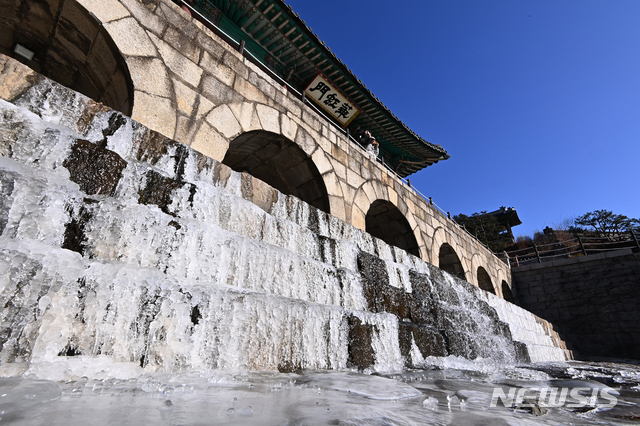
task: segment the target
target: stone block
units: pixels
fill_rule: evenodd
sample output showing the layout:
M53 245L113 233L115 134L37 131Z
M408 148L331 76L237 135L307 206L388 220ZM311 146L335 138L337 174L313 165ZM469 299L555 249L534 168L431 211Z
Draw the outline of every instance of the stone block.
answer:
M234 81L233 89L249 101L256 102L262 104L267 104L267 98L262 91L261 91L255 86L246 80L242 78L237 76Z
M155 171L149 170L146 175L146 182L145 187L138 192L138 203L148 205L156 205L165 213L172 216L176 216L173 205L173 192L184 187L188 187L191 197L195 194L196 188L194 184L179 181L168 177L163 176Z
M317 145L318 145L322 148L324 152L330 153L331 152L331 148L332 146L329 140L323 137L316 133L314 133L312 129L309 129L310 133L313 137Z
M170 138L173 138L175 130L176 116L174 108L169 99L148 94L140 91L135 91L135 100L132 118L149 128L158 132Z
M77 53L73 53L74 57L80 59L86 56L89 51L94 40L100 29L100 24L91 18L87 10L76 2L65 2L56 27L56 33L54 39L54 43L61 42L69 49L66 54L72 53L74 47L81 52L79 57Z
M305 123L311 127L314 131L319 132L321 131L322 127L321 123L316 117L318 116L313 112L311 112L308 108L304 108L302 112L302 118Z
M347 166L349 162L348 161L347 153L346 152L335 145L332 145L332 157L344 165Z
M249 83L255 86L265 95L272 100L276 100L276 91L273 85L268 82L264 79L259 77L256 72L251 72L248 79Z
M112 196L127 164L127 162L114 152L103 148L84 140L77 140L71 148L71 154L64 160L63 165L69 172L71 180L79 185L81 190L88 195L103 195Z
M178 150L177 143L157 132L152 131L148 129L144 129L142 133L135 139L135 146L131 153L135 153L135 159L140 162L144 162L153 165L166 161L166 156L170 149Z
M276 102L282 105L287 112L287 113L292 115L298 118L301 118L302 112L301 106L301 102L292 94L288 92L277 92L276 95Z
M127 63L134 86L138 90L140 90L152 95L162 96L167 98L171 97L171 82L164 63L159 58L149 57L133 57L128 60Z
M295 141L298 128L298 126L295 121L294 121L284 114L280 114L280 121L281 131L282 135L292 141Z
M87 226L94 217L94 213L89 205L84 204L79 208L77 212L71 212L71 219L65 226L64 239L62 243L61 248L74 251L84 256L87 251L87 237L86 230Z
M365 180L350 168L347 168L347 173L346 182L352 187L356 189L360 188L365 181Z
M346 212L345 202L343 197L341 197L330 195L329 197L331 214L337 218L344 221L346 220L346 215L345 210Z
M194 88L198 86L203 73L202 69L195 63L190 60L180 52L176 50L168 44L151 33L150 38L157 48L159 53L165 64L169 69L183 80Z
M235 173L232 169L225 165L219 162L215 161L214 164L214 170L212 178L212 182L221 186L222 187L226 187L228 183L230 177Z
M368 211L372 202L367 196L367 194L362 190L361 190L357 192L354 200L354 205L358 206L362 211Z
M318 149L312 154L311 158L316 167L321 175L322 175L333 170L332 166L328 158L322 150Z
M327 123L323 119L321 127L321 133L322 137L329 139L329 129Z
M244 97L231 88L226 85L216 78L208 74L203 74L200 94L212 101L214 105L229 104L237 103L239 104L245 101Z
M77 1L100 20L103 24L130 16L128 11L118 0L77 0Z
M213 109L214 105L211 101L201 96L195 91L178 80L174 80L173 83L177 106L179 111L187 115L192 117L192 119L199 120Z
M346 167L342 164L338 163L334 163L334 170L339 179L343 181L346 181L347 176L346 175L347 171Z
M469 359L475 359L478 355L473 339L465 333L450 329L446 329L443 334L447 343L447 352L451 355L460 356Z
M297 119L287 116L291 121L297 125L296 137L293 141L308 155L311 155L317 153L317 145L314 139Z
M259 118L263 129L280 135L279 112L278 111L265 105L257 104L256 109Z
M351 224L356 228L361 230L365 230L366 226L365 215L359 207L355 205L352 205L351 214Z
M104 38L109 36L104 31L100 31L97 35L89 52L86 65L92 70L93 74L97 76L102 81L108 81L111 75L118 65L115 55L120 55L112 51L112 42Z
M211 125L226 138L230 139L236 136L242 132L242 128L228 105L220 105L214 109L207 115L206 120Z
M373 203L374 201L378 199L374 186L370 184L364 184L362 188L364 191L368 200L369 200L369 204ZM400 206L397 207L400 208Z
M122 19L105 24L104 26L116 44L122 54L128 56L157 56L157 52L155 46L151 41L145 30L141 27L135 19L131 17Z
M184 31L189 37L194 38L198 32L203 31L197 26L197 22L192 18L181 10L179 6L171 2L166 2L162 1L159 5L159 9L156 10L156 14L166 19L171 25Z
M336 133L332 131L330 131L329 134L329 139L332 143L337 144L338 144L338 139ZM344 147L340 147L343 149L344 149Z
M198 123L190 118L182 115L178 115L177 118L175 136L174 135L175 140L189 145L194 138L195 134L198 129Z
M375 361L374 353L372 343L373 326L365 323L357 317L353 315L349 315L346 320L348 329L348 352L347 367L354 367L363 370L373 365Z
M213 57L208 51L204 51L201 59L199 63L203 70L217 78L221 82L226 85L230 87L234 85L235 74L231 68L221 63L220 62L219 58Z
M128 97L129 93L121 88L127 87L128 79L123 71L118 67L112 77L110 82L107 84L107 88L104 95L111 94L114 101L113 107L127 114L131 111L131 107L127 106L133 104L133 96ZM118 109L117 105L122 105Z
M288 170L292 168L296 167L302 163L309 163L299 156L295 155L296 149L293 147L282 149L275 144L273 144L277 150L274 155L272 159L273 163L278 165L281 170ZM307 170L300 170L300 173L304 173L304 175L299 178L304 179L312 174L306 174L307 173L311 173L307 166Z
M373 167L372 165L372 173L374 177L376 180L380 180L382 176L382 171L380 167L377 163L374 163ZM376 160L371 160L374 161Z
M215 60L219 62L222 58L225 52L229 49L223 41L209 31L206 32L200 31L196 34L196 41L211 57L211 61Z
M38 2L31 2L27 5L24 1L20 2L13 1L15 7L15 3L20 3L20 8L17 14L22 22L21 26L25 28L29 28L30 36L36 39L47 39L53 36L55 26L54 13L58 11L60 6L60 0L47 0ZM15 8L13 13L9 12L10 9L3 4L1 7L3 17L12 15L16 17Z
M127 1L125 3L126 7L134 18L144 27L159 37L163 34L168 25L166 21L162 19L150 10L140 1Z
M229 141L221 135L208 124L203 121L191 144L191 148L211 158L220 162L224 159L229 146Z
M260 180L252 177L252 191L251 195L250 200L251 201L263 210L268 213L270 212L273 205L278 199L278 192L273 188L267 184Z
M371 181L371 185L374 191L374 192L376 199L380 199L387 200L388 196L385 185L384 187L379 180ZM403 211L402 213L406 216L407 212L408 211ZM408 204L411 200L405 200Z
M170 26L166 31L162 39L169 45L191 61L196 64L200 63L200 58L203 50L198 46L194 40L174 27Z
M370 171L365 162L363 162L360 169L360 174L362 178L366 180L370 180L372 179L372 175Z
M245 65L242 58L238 52L234 51L228 51L223 54L222 63L224 64L233 70L239 76L248 81L249 75L249 69Z
M261 129L261 125L253 104L249 102L245 102L241 103L230 104L229 106L236 118L240 124L244 132Z
M26 66L4 55L0 54L0 98L10 102L16 99L32 86L40 82L44 77L36 73Z

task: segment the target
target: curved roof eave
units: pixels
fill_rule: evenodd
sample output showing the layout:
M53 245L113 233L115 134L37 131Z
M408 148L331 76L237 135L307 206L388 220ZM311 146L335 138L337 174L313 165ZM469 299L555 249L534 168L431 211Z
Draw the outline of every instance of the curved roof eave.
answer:
M325 43L321 40L298 14L294 12L291 6L286 4L283 0L274 0L288 9L289 15L306 31L308 35L314 38L328 56L332 57L345 74L349 75L353 83L359 86L359 88L367 93L371 101L376 103L382 110L400 126L424 146L442 155L443 158L438 158L438 160L442 160L450 158L446 151L442 146L431 143L422 138L412 130L394 114L390 111L388 107L381 102L355 74L350 68L337 57Z
M365 85L331 50L284 0L188 0L209 12L217 10L222 13L236 34L247 41L247 49L253 49L267 67L301 91L320 73L361 111L348 126L353 129L357 126L371 131L380 144L381 156L394 171L403 177L450 157L442 146L430 143L419 136L386 107ZM224 22L217 13L215 26Z

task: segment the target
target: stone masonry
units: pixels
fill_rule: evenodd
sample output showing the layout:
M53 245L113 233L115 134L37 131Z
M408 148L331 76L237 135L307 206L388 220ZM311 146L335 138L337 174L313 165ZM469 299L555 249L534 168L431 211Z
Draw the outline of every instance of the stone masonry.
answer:
M566 339L581 356L595 356L640 359L640 254L627 249L618 251L524 266L513 269L513 277L519 293L519 303L526 309L558 326Z
M0 358L10 363L38 359L43 350L54 359L84 355L103 355L152 368L237 366L292 372L305 368L401 368L421 365L426 357L456 356L518 362L539 362L572 359L572 355L550 324L528 311L432 265L290 195L282 194L246 172L239 172L67 88L8 60L3 68L23 77L25 90L11 103L0 100L0 232L2 239L2 269L6 271L0 342ZM56 341L38 337L39 329Z
M438 267L440 249L445 243L452 247L460 261L466 280L478 286L478 271L481 267L487 272L497 295L502 297L502 282L511 287L511 275L509 267L424 199L384 166L376 162L359 146L348 139L345 134L322 117L199 22L192 18L169 0L77 0L79 5L95 18L124 58L131 80L133 95L131 118L171 139L182 143L217 161L222 161L234 140L252 131L265 131L293 142L304 152L318 170L327 193L329 214L365 231L367 214L375 202L389 203L396 207L409 224L416 242L415 254ZM0 56L0 98L12 102L37 79L37 74L5 56ZM266 211L269 207L269 196L262 196L255 202ZM75 0L64 2L76 4Z

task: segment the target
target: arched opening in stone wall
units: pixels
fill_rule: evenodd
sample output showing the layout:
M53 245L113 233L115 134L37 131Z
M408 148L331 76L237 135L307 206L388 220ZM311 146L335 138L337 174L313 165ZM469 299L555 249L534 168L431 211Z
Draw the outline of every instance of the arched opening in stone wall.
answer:
M501 286L503 297L506 301L516 304L515 298L509 286L506 281L502 280Z
M133 86L127 65L115 44L107 32L97 20L75 0L10 0L2 2L0 17L0 52L21 62L37 72L75 91L79 92L130 117L133 103Z
M491 293L495 295L496 293L490 277L486 270L482 267L479 267L477 271L478 286L482 289Z
M376 200L371 205L365 219L366 231L372 235L386 242L386 243L400 248L415 256L420 257L419 246L407 219L393 203L383 200Z
M439 268L453 275L466 281L466 275L464 269L460 260L457 254L451 245L447 243L443 243L439 251Z
M277 134L261 130L257 130L242 134L232 141L222 162L237 172L246 172L270 185L286 195L292 195L325 212L330 213L329 197L323 179L311 158L296 144L285 137Z

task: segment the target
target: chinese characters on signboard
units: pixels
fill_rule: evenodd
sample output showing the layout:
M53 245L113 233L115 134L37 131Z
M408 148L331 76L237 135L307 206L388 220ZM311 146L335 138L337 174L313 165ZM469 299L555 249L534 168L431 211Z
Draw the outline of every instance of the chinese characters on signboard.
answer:
M336 89L319 73L305 90L306 96L312 99L318 105L341 123L345 128L361 111Z

